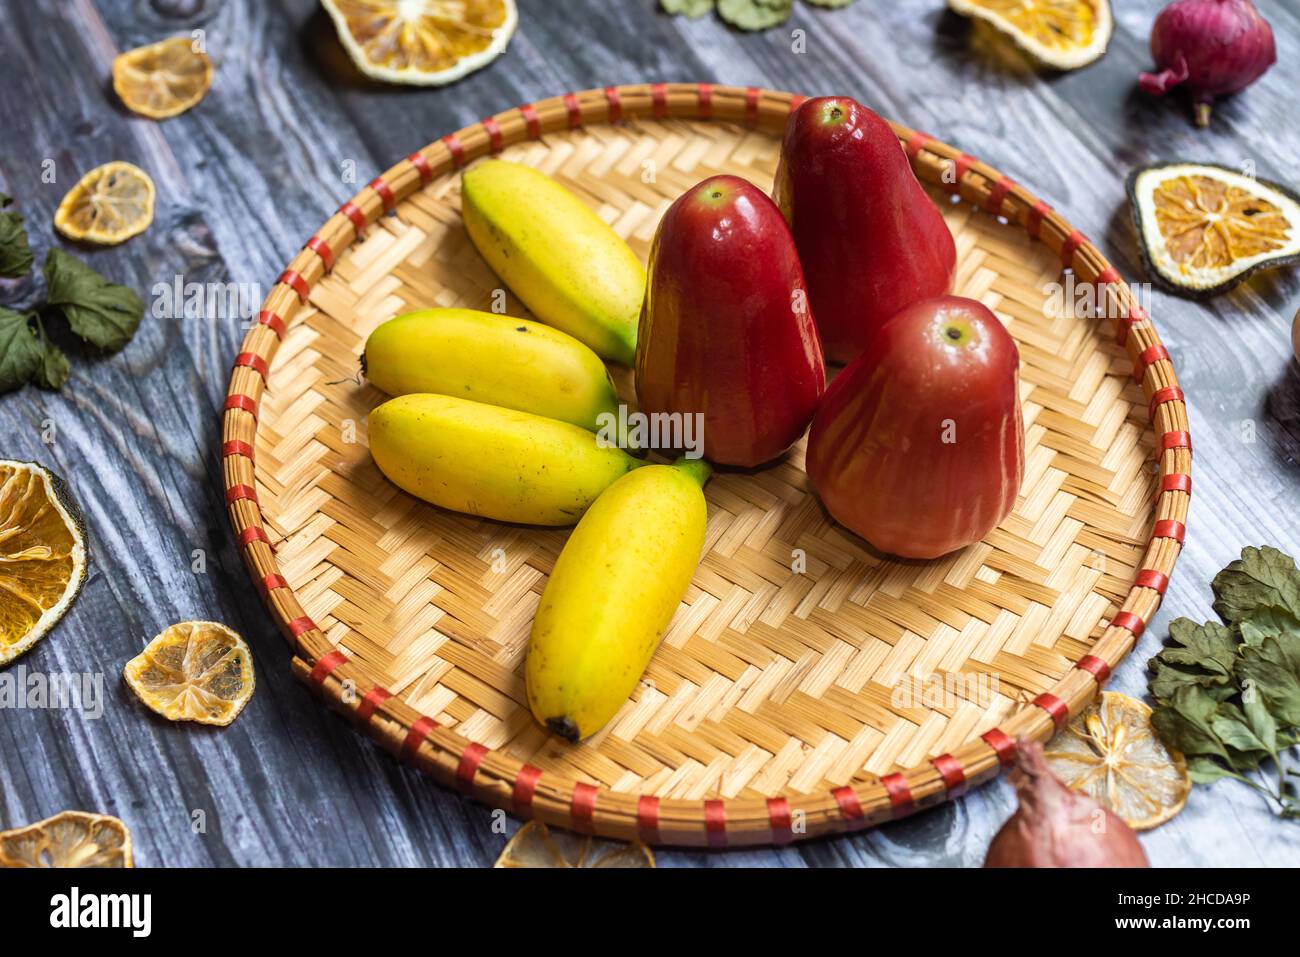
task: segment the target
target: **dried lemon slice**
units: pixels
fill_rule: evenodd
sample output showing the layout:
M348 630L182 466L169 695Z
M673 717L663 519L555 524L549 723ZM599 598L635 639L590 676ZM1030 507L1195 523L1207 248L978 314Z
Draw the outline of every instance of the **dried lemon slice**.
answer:
M1063 70L1075 69L1093 62L1105 52L1113 31L1113 17L1108 0L949 0L949 6L956 12L983 20L1010 37L1022 48L1046 65Z
M69 239L107 245L120 243L144 231L153 222L155 187L149 176L131 163L116 161L99 166L85 174L63 199L55 213L54 224L59 232Z
M60 620L77 595L85 578L86 558L84 525L64 483L46 468L32 463L0 461L0 665L6 664L33 646Z
M507 844L494 867L501 868L655 868L653 853L642 843L625 844L609 841L593 842L592 838L560 830L552 831L542 822L529 821L520 828Z
M321 0L334 21L340 40L359 69L370 77L391 82L420 85L443 85L487 65L504 50L517 24L516 0Z
M212 62L205 52L196 48L192 38L179 36L124 52L115 58L112 67L113 86L122 102L135 113L156 119L173 117L189 109L201 101L211 85L213 73Z
M125 824L115 817L75 811L67 811L43 821L18 829L0 832L0 867L17 868L34 867L57 868L128 868L133 866L131 836Z
M1191 786L1183 754L1167 748L1155 734L1150 721L1152 710L1145 703L1117 692L1107 691L1049 742L1044 753L1052 772L1068 787L1086 793L1138 831L1152 828L1174 817L1185 805Z
M255 680L250 650L241 637L226 626L216 622L192 621L172 625L152 640L140 655L128 662L124 673L126 682L147 706L170 721L188 721L221 726L229 725L240 713L253 693Z
M1135 170L1128 179L1129 198L1144 260L1151 276L1178 294L1198 298L1230 290L1257 269L1284 264L1300 258L1300 196L1280 185L1241 174L1228 168L1207 164L1178 163Z

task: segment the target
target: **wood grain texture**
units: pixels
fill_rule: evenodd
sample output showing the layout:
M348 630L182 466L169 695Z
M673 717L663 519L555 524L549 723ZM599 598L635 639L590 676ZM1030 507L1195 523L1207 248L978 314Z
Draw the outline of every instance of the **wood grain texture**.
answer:
M351 69L316 3L251 0L6 0L0 50L8 75L0 89L0 190L16 195L40 250L59 242L48 225L61 196L82 172L108 159L129 159L151 172L159 190L158 219L147 233L116 249L83 253L102 271L146 295L158 281L269 284L317 226L374 173L439 135L496 111L558 92L620 82L705 79L815 93L847 92L887 115L953 142L1028 184L1095 241L1129 279L1142 279L1121 181L1131 167L1172 157L1256 166L1259 175L1295 184L1300 131L1294 124L1295 63L1300 62L1300 7L1271 0L1258 4L1276 28L1280 64L1245 95L1220 106L1210 131L1195 130L1182 103L1150 101L1134 89L1158 0L1123 0L1111 49L1100 63L1071 75L1038 75L935 0L856 4L834 12L800 5L788 26L755 36L660 14L653 0L570 3L522 0L519 32L501 61L446 90L405 90L368 84ZM44 461L69 478L90 525L92 565L85 592L58 631L19 663L41 672L102 672L107 701L98 721L70 711L5 711L0 727L0 826L13 827L70 807L119 814L132 827L140 865L486 865L515 825L399 766L325 710L288 674L288 649L273 630L233 545L222 507L217 453L220 400L242 332L239 318L197 315L147 319L126 352L109 360L75 353L73 379L60 395L29 390L0 398L0 456ZM1300 372L1290 353L1288 326L1300 298L1300 277L1284 270L1203 305L1154 293L1152 312L1187 392L1196 444L1196 485L1187 543L1161 613L1110 685L1138 695L1170 615L1210 616L1208 579L1244 545L1269 543L1300 554ZM120 681L120 667L166 624L192 617L220 619L241 631L254 649L260 688L242 717L224 731L171 726L144 712ZM661 866L974 865L1015 800L1001 781L956 802L869 833L782 849L720 854L664 851ZM1228 781L1196 790L1182 815L1142 839L1154 864L1284 864L1298 859L1300 829L1276 820L1256 794ZM203 29L218 72L208 99L187 114L160 124L123 112L108 87L109 64L116 51L195 28ZM795 29L806 31L806 53L791 51ZM56 182L43 181L44 161L53 159ZM198 550L206 569L191 571Z

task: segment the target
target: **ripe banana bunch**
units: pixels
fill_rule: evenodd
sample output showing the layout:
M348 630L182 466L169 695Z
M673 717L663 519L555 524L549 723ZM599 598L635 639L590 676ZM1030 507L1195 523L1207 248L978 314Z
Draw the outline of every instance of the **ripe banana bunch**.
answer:
M531 633L525 668L527 698L534 717L554 733L573 742L587 737L606 725L632 693L679 606L700 559L706 531L706 507L702 487L711 472L706 461L682 459L672 465L648 465L617 479L590 507L566 543L545 586Z

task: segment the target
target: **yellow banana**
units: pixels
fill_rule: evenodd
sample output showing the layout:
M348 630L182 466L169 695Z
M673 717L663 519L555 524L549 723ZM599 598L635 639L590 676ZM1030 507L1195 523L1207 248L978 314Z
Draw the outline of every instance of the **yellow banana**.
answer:
M595 435L575 425L527 413L442 395L412 394L392 399L372 411L369 420L369 447L379 469L400 488L431 503L460 512L510 522L555 526L574 524L608 485L641 463L618 448L600 446Z
M601 414L618 417L618 394L604 364L596 354L576 339L544 324L467 309L437 308L406 313L382 324L368 337L361 367L371 383L394 397L414 393L437 393L536 414L597 431L602 427Z
M572 742L596 733L620 708L634 689L683 598L701 556L706 527L706 507L702 487L711 472L706 461L681 459L672 466L650 464L617 480L595 501L568 539L545 586L533 624L525 665L526 691L531 712L546 728Z
M625 242L580 199L537 169L499 160L486 160L463 173L462 209L467 231L483 258L538 319L584 342L602 357L628 365L634 362L636 335L647 278L642 264Z

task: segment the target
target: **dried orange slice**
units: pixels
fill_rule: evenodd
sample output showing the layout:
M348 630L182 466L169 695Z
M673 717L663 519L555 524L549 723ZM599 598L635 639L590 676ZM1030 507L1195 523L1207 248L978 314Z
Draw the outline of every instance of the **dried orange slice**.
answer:
M64 483L46 468L32 463L0 461L0 666L9 662L41 640L60 620L80 590L86 571L85 528Z
M126 683L148 707L169 720L224 726L232 723L252 696L255 680L250 650L241 637L226 626L216 622L192 621L172 625L152 640L140 655L128 662L124 671Z
M625 844L609 841L595 841L591 838L560 830L552 831L543 823L530 820L520 828L507 844L494 867L499 868L655 868L653 853L642 843Z
M1197 299L1229 290L1256 270L1295 261L1300 257L1300 196L1278 184L1248 176L1228 168L1207 164L1177 163L1138 169L1128 179L1129 196L1144 261L1151 276L1175 293Z
M1137 830L1149 829L1167 821L1184 807L1192 785L1183 755L1165 746L1155 733L1150 721L1152 710L1145 703L1118 692L1106 691L1048 743L1044 754L1052 771L1066 786L1089 795Z
M128 868L133 866L131 836L125 824L115 817L75 811L67 811L43 821L18 829L0 832L0 867L17 868L35 867L56 868Z
M197 48L191 37L179 36L123 52L115 58L112 67L113 86L124 105L137 114L156 119L173 117L191 108L203 99L212 82L213 66L207 53Z
M116 161L99 166L85 174L63 199L55 213L54 224L59 232L69 239L107 245L118 244L144 231L152 222L154 213L155 187L149 176L131 163Z
M362 73L379 80L414 85L444 85L486 65L503 52L518 23L515 0L321 0L334 21L340 40Z
M1044 64L1062 70L1074 69L1092 63L1105 52L1113 31L1113 17L1108 0L949 0L949 6L956 12L983 20L1010 37L1022 48Z

